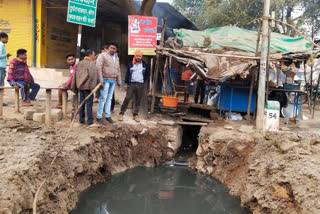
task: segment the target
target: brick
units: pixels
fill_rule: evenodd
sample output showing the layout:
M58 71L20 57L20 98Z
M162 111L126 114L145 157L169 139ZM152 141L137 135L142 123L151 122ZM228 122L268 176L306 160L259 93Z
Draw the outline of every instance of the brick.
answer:
M62 120L63 114L62 115L62 110L60 109L52 109L51 112L51 117L53 121L57 122L61 120Z
M45 114L43 113L34 113L33 115L33 119L34 121L44 123L45 119Z
M32 120L33 118L33 114L37 112L33 109L26 109L24 112L24 119L28 120Z

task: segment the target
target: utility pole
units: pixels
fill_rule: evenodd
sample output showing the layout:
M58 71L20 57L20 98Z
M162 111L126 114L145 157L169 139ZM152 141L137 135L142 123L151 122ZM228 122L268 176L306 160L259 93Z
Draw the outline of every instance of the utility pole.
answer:
M266 79L266 75L268 48L268 40L269 20L266 18L270 17L269 11L270 9L270 0L264 0L264 9L263 13L262 30L261 54L260 63L259 79L258 88L257 112L256 125L256 129L261 130L263 129L264 125L264 119L265 97Z

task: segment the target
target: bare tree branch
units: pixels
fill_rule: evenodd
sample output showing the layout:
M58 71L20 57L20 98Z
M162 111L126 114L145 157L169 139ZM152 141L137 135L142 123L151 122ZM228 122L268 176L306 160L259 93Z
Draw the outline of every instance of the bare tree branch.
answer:
M152 10L156 2L156 0L144 0L141 5L141 7L139 13L140 15L147 16L152 16Z
M119 0L122 6L128 13L128 15L136 15L151 16L152 14L152 10L156 2L156 0L143 0L139 11L136 10L133 4L133 1L131 0Z

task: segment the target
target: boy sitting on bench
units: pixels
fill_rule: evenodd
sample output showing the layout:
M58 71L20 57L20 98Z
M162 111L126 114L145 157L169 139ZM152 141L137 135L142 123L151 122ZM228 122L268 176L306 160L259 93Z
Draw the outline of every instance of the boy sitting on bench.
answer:
M31 100L35 100L37 94L40 88L39 84L34 83L34 80L29 70L28 66L26 62L27 58L27 51L24 49L19 49L17 52L17 57L13 59L10 63L9 67L8 76L7 80L12 87L18 88L22 89L21 90L22 101L23 100L22 106L31 106ZM28 96L28 91L30 87L32 91Z

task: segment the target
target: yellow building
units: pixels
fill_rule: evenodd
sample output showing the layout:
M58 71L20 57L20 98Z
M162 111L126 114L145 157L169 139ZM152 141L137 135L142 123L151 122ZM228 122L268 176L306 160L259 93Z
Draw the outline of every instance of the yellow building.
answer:
M48 7L48 0L0 0L0 32L6 32L9 36L9 41L6 46L7 52L13 54L11 59L15 56L18 49L23 48L28 51L28 64L31 66L61 68L65 67L65 62L64 55L69 52L75 52L76 48L77 29L77 25L68 23L66 21L66 16L67 10L63 8Z

